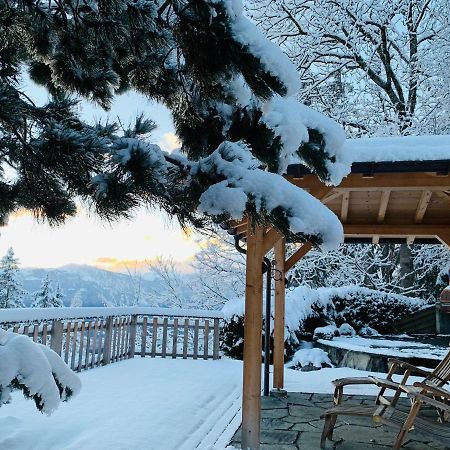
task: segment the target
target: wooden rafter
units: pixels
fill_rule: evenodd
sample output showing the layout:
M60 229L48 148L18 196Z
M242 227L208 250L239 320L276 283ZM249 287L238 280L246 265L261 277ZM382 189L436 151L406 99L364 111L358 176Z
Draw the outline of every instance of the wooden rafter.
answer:
M304 256L312 249L312 244L308 243L305 243L294 253L285 261L284 267L284 271L287 272Z
M384 221L389 201L391 192L388 190L384 190L386 191L382 191L377 217L377 223L381 223Z
M350 192L348 191L343 193L341 207L341 211L340 218L343 223L347 222L349 208L350 196Z
M346 235L356 235L371 236L375 235L392 236L406 236L410 235L419 236L433 236L446 235L448 232L448 226L441 224L387 224L344 224L344 231Z
M414 220L415 223L421 223L423 219L432 196L433 192L429 190L423 190L422 193L416 209Z

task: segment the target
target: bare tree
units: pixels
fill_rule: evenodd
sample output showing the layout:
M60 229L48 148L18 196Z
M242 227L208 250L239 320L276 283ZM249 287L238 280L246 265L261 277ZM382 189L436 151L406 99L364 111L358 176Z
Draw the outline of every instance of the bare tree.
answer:
M450 31L448 19L450 0L283 0L249 0L246 4L250 15L266 32L271 39L277 41L296 65L303 83L302 100L317 107L345 125L351 135L373 134L408 134L416 132L440 133L449 131L448 115L449 79L445 80L450 52L448 42Z

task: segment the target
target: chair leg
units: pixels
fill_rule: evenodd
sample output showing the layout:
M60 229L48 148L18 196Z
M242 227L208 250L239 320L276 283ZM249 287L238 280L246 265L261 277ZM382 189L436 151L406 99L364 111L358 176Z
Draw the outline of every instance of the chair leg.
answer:
M397 436L397 438L393 446L393 450L399 450L404 442L407 434L413 426L416 417L419 411L421 406L421 402L416 400L412 405L410 412L401 429Z
M325 421L321 437L320 443L320 447L321 449L325 449L326 439L328 438L332 439L329 437L332 436L334 425L336 421L336 415L331 415L331 414L325 416ZM333 420L334 417L334 422Z

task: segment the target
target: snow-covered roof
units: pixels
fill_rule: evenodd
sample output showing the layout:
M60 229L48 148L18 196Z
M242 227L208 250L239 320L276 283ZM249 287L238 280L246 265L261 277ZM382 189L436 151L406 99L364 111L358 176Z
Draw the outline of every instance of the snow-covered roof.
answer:
M411 161L427 161L450 160L450 135L428 135L426 136L396 136L369 138L347 139L344 145L343 151L347 154L351 162L388 162Z

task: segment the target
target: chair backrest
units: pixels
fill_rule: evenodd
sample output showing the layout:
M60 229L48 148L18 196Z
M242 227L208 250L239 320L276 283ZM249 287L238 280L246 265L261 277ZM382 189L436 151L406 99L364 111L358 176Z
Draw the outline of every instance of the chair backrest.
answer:
M435 385L440 386L438 387L445 385L450 379L450 350L446 355L433 371L426 377L426 381Z

